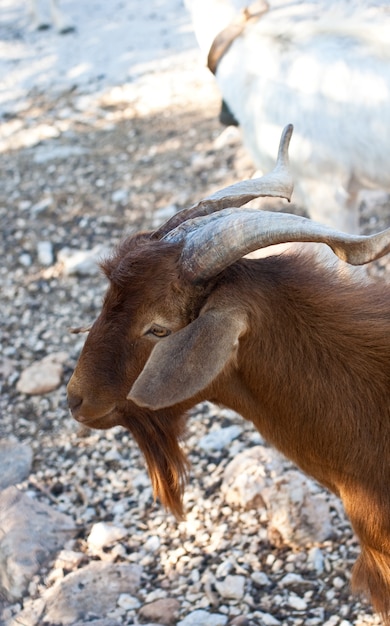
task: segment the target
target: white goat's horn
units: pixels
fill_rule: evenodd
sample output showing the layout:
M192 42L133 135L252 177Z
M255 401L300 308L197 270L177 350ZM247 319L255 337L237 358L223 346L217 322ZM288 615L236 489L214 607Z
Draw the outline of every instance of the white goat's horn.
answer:
M237 210L233 208L223 210L214 215L203 218L196 218L180 226L184 243L181 258L184 273L193 281L202 281L216 275L225 268L250 252L276 244L291 242L317 242L327 244L341 260L354 265L362 265L374 260L390 252L390 228L372 236L355 236L342 233L303 217L282 213L276 213L251 209Z
M293 189L293 182L289 170L288 148L294 127L290 124L284 128L281 138L275 168L268 174L260 178L245 180L218 191L190 208L182 210L171 218L153 233L153 238L166 238L172 240L180 238L179 231L180 225L196 217L205 216L229 207L239 207L258 197L278 197L290 200Z

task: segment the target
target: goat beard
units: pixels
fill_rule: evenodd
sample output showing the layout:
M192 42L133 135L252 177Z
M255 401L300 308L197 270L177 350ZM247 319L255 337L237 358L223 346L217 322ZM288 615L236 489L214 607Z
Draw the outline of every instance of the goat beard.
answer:
M185 415L178 415L168 409L163 412L137 408L139 411L132 411L130 415L122 414L121 424L133 435L145 458L153 489L154 498L160 500L164 507L170 510L178 520L184 519L183 496L188 477L189 462L179 443L184 436L186 422Z

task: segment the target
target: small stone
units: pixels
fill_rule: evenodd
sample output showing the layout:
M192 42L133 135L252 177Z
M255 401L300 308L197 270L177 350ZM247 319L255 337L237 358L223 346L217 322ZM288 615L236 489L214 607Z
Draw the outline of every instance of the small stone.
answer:
M250 623L247 617L242 615L239 615L232 619L230 623L229 622L229 626L248 626L251 624Z
M102 245L98 245L88 251L78 250L72 250L68 248L64 248L58 252L58 261L63 265L63 271L65 275L73 275L92 276L100 273L99 263L108 253L108 248Z
M146 604L139 610L139 617L143 620L152 621L166 625L171 624L175 624L177 620L180 608L180 602L174 598L162 598L148 604Z
M31 213L35 216L44 211L50 207L52 203L52 197L47 197L35 204L31 207Z
M298 574L292 573L290 573L286 575L280 580L279 585L284 586L288 586L301 583L304 582L302 576Z
M117 603L118 606L126 610L130 610L139 608L141 604L139 600L135 597L125 593L121 593L119 597Z
M182 620L177 623L177 626L225 626L228 621L228 616L217 613L210 613L202 609L200 609L190 613Z
M127 203L129 198L129 193L127 189L119 189L115 191L111 194L111 199L113 203L118 203L123 205Z
M128 536L128 532L125 528L119 527L107 522L98 522L93 525L87 540L89 548L93 550L100 550Z
M234 566L233 565L231 561L227 560L221 563L218 567L215 574L216 578L223 578L230 574Z
M73 570L77 568L81 563L85 557L84 553L64 549L58 554L54 565L57 568L61 568L65 570Z
M263 572L253 572L251 576L252 581L258 586L261 587L269 585L271 581L270 580L267 575Z
M49 266L53 264L54 260L53 247L51 241L39 241L37 244L37 250L38 260L41 264L45 266Z
M32 364L23 371L16 385L17 390L28 395L43 395L57 388L61 383L63 372L63 363L66 359L67 355L63 353L54 353Z
M294 594L293 594L288 597L288 598L287 602L290 607L296 610L301 611L306 610L307 608L307 602L302 598Z
M222 597L232 599L239 600L243 597L245 589L245 577L240 575L229 575L222 581L216 582L216 586L217 590Z
M308 566L314 569L318 574L322 574L324 570L324 557L321 549L317 547L314 547L309 550L307 561Z
M232 442L236 438L242 433L242 429L239 426L233 425L228 427L224 428L217 429L212 431L200 439L199 446L202 450L206 451L217 450L221 450Z
M158 536L156 535L155 535L148 538L143 546L146 551L151 552L155 552L159 550L160 548L161 542Z
M19 262L25 267L30 267L32 264L32 260L31 256L27 253L24 253L19 256Z
M335 626L338 624L339 624L340 619L339 618L337 615L333 615L322 625L325 626Z
M265 625L263 626L280 626L280 621L272 616L271 614L257 611L254 616L260 618L260 623Z

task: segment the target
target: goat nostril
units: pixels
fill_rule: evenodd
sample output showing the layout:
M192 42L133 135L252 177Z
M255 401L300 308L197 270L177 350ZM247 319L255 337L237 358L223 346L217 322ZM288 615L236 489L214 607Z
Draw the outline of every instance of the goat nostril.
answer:
M70 411L71 409L72 414L76 413L79 408L81 407L83 400L80 396L76 395L68 394L68 404Z

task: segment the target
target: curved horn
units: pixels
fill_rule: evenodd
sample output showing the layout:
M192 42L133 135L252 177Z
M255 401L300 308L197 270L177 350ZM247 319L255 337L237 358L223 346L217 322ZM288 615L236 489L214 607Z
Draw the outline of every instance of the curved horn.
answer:
M293 182L289 170L288 148L294 127L290 124L284 128L281 138L275 168L268 174L262 177L243 181L220 190L189 208L181 211L172 217L153 233L153 238L162 238L188 220L198 217L208 215L229 207L239 207L258 197L278 197L290 200L293 189Z
M215 75L220 61L226 53L236 38L241 35L249 23L258 19L269 10L269 4L264 0L255 2L243 9L238 16L234 19L220 32L216 36L210 48L207 59L207 65L211 72Z
M192 220L179 227L184 243L181 259L184 273L194 282L205 280L219 273L225 268L250 252L276 244L291 242L317 242L327 244L340 259L352 265L362 265L379 258L390 251L390 228L377 234L369 236L357 236L345 234L300 216L249 209L242 210L226 209L212 216Z

